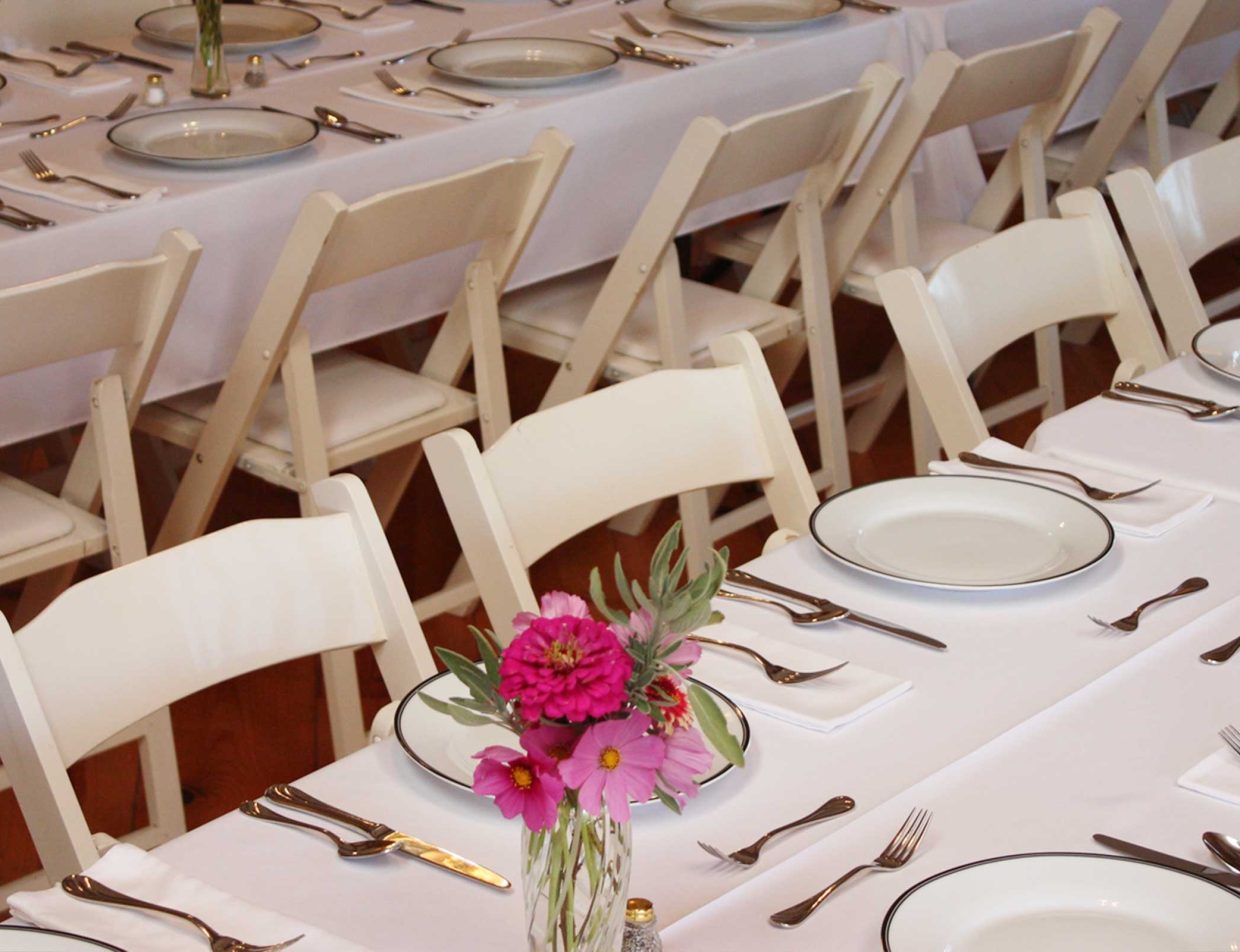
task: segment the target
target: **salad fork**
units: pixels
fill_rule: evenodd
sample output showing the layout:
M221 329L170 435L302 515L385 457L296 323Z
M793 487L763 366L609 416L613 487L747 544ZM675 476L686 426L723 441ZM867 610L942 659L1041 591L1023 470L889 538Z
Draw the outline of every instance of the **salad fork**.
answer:
M733 48L733 43L714 39L694 33L675 29L652 30L630 13L624 10L621 14L621 19L640 35L649 38L658 38L670 35L675 35L683 37L711 46L723 48Z
M833 892L858 874L871 870L889 871L901 868L911 859L919 844L930 821L932 815L929 811L913 809L905 822L880 855L873 862L856 867L819 892L803 901L770 916L770 921L777 926L790 927L798 925L811 915Z
M324 8L334 10L340 14L343 19L353 21L366 19L383 8L383 4L377 4L362 12L358 13L332 3L320 2L310 2L310 0L279 0L283 5L302 8Z
M798 671L775 664L759 653L745 645L716 639L696 634L692 634L687 637L694 642L726 648L748 655L762 666L768 679L779 684L788 685L801 683L817 679L837 671L846 666L849 662L843 662L826 669L807 672Z
M77 126L90 120L96 120L115 121L125 115L138 98L136 93L129 93L108 113L104 115L83 115L50 128L30 133L30 138L40 138L52 136Z
M769 840L778 834L848 812L856 805L852 797L845 796L835 796L807 815L772 830L748 846L728 854L700 840L698 844L704 851L720 860L746 866L753 865L758 859L761 850Z
M64 891L78 899L139 909L165 914L189 921L208 941L212 952L277 952L294 944L305 936L301 935L279 943L264 945L255 945L220 933L192 914L132 897L113 889L90 877L79 873L64 878L61 884Z
M1219 735L1232 750L1238 755L1240 755L1240 731L1234 726L1229 724L1219 731Z
M383 69L377 69L374 75L390 90L396 95L415 97L424 93L435 93L476 108L492 108L496 103L472 98L438 87L426 85L415 89L403 86L389 71Z
M290 62L274 52L271 56L281 65L287 69L292 70L304 69L317 61L339 60L359 57L365 54L363 50L353 50L346 53L338 54L322 54L308 57L296 62Z
M1145 609L1160 602L1200 591L1208 587L1209 583L1206 579L1199 577L1190 577L1172 590L1142 603L1129 614L1113 622L1107 622L1093 615L1088 616L1091 621L1107 629L1124 633L1131 633L1137 629L1140 616Z
M52 170L31 150L23 150L18 155L36 180L41 183L60 184L71 180L81 182L115 198L126 199L130 200L140 198L139 194L110 186L82 176L71 174L62 176Z
M958 455L959 460L969 465L978 467L1043 473L1062 476L1076 483L1089 498L1099 501L1116 501L1142 492L1158 484L1162 480L1155 480L1142 486L1127 491L1113 492L1094 487L1072 473L1046 468L995 460L966 450Z
M95 60L89 60L79 64L71 69L67 70L49 61L27 57L21 57L8 52L0 51L0 59L17 63L27 63L41 65L50 69L57 78L72 78L82 73L91 66L95 64Z

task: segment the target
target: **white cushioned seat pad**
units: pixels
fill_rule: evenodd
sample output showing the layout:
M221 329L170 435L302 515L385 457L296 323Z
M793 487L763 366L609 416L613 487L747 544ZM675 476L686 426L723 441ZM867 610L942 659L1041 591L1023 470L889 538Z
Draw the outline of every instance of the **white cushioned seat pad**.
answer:
M533 285L505 295L500 304L501 317L574 340L611 267L610 261ZM704 350L713 338L733 331L751 329L770 322L787 311L776 305L684 278L682 283L690 353ZM659 362L657 319L652 290L648 290L622 327L614 348L617 353L648 362Z
M415 374L345 350L333 350L314 357L315 383L326 444L335 447L409 419L423 415L444 405L447 397L440 388ZM264 399L249 434L251 440L287 452L292 452L292 441L282 381L277 375ZM163 406L205 422L211 412L219 391L218 384L162 401Z
M1110 164L1109 171L1116 172L1131 168L1148 167L1148 141L1144 119L1140 119L1134 126L1117 151ZM1169 142L1172 161L1192 155L1218 144L1221 140L1212 134L1172 124L1169 128ZM1086 140L1093 129L1093 125L1058 136L1046 153L1047 158L1069 166L1074 164Z
M33 495L13 488L0 481L0 558L68 535L74 529L74 522L65 512Z

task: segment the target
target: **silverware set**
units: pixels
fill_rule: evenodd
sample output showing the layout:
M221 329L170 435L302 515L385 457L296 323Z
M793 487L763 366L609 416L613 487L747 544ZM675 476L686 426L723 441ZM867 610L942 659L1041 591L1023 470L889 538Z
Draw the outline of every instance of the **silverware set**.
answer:
M1140 604L1129 614L1113 622L1107 622L1096 616L1088 615L1089 620L1106 629L1126 634L1137 630L1141 614L1148 608L1158 603L1201 591L1207 588L1210 583L1203 577L1190 577L1170 591L1150 599Z
M400 842L373 838L352 841L344 839L329 829L292 818L272 810L255 800L247 800L240 805L239 810L243 814L254 818L316 832L329 839L336 847L338 855L345 858L367 858L392 852L400 848Z
M782 833L840 815L852 810L855 805L853 798L846 796L835 796L807 815L769 831L750 845L729 853L725 853L713 846L699 840L698 844L705 852L724 862L733 863L743 866L750 866L756 864L762 849L770 839Z
M137 100L137 94L129 93L109 112L103 115L82 115L50 128L30 133L30 138L41 138L53 136L89 121L114 121L124 116Z
M427 53L463 43L472 35L472 29L466 28L460 31L449 43L438 45L433 44L417 48L409 52L380 61L386 66L397 65L421 53Z
M109 62L114 61L139 66L169 75L175 71L172 67L158 61L145 58L79 41L74 40L65 44L66 50L90 54L100 57L100 62L104 61L102 57L107 57Z
M1207 833L1202 836L1206 846L1229 867L1229 871L1221 871L1197 862L1155 850L1105 834L1094 834L1093 839L1100 844L1123 854L1171 868L1194 874L1231 888L1240 888L1240 864L1240 853L1235 839L1215 833Z
M1207 399L1151 387L1131 381L1118 381L1111 390L1102 392L1101 397L1113 400L1180 411L1194 421L1209 421L1230 416L1240 410L1240 405L1227 406Z
M334 129L341 131L349 129L355 129L367 134L385 139L402 138L401 134L385 131L356 120L351 120L340 112L319 105L314 107L315 114L323 123Z
M190 923L206 938L212 952L275 952L289 947L305 936L300 935L275 944L257 945L220 933L198 917L188 912L139 899L120 892L84 874L75 874L67 877L61 883L63 890L70 895L81 900L138 909L162 914L180 919Z
M1061 476L1077 484L1089 498L1099 501L1115 501L1146 491L1162 481L1155 480L1142 486L1124 491L1109 491L1092 486L1071 472L996 460L970 451L964 451L957 456L959 460L969 465L984 468L1040 473Z
M369 141L374 144L383 144L391 138L397 138L396 134L380 134L364 130L355 123L342 122L338 121L332 122L324 119L307 116L294 112L263 104L260 108L264 111L299 117L313 123L320 128L327 128L332 131ZM336 120L344 118L338 114L332 113Z
M626 37L618 35L611 38L622 55L626 57L677 70L698 65L694 61L649 49L638 44Z

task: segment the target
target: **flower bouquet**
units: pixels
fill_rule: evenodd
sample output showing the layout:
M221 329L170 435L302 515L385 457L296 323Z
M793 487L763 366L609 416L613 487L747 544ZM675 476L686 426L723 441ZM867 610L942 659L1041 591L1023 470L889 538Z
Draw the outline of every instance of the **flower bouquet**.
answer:
M612 952L619 947L631 855L630 804L656 798L675 812L698 791L695 779L714 759L706 741L730 762L743 766L743 753L709 692L686 681L701 649L687 634L722 617L709 605L726 572L727 551L712 552L708 570L682 584L688 554L671 561L681 538L679 523L666 534L653 554L647 588L627 579L618 556L613 570L624 609L608 606L597 567L590 574L590 594L601 620L594 619L585 600L559 591L543 595L539 613L520 613L513 621L515 640L498 653L491 636L474 629L482 666L455 652L438 648L438 655L471 694L446 701L420 695L429 706L467 725L498 724L514 732L521 747L489 746L475 754L474 792L493 797L503 816L523 818L523 878L529 947L534 952Z

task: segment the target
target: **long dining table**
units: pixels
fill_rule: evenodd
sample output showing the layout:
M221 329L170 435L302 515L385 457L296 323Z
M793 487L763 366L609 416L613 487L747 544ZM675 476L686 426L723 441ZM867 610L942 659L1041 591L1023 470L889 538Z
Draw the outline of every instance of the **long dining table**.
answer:
M232 105L254 107L263 104L306 114L318 103L404 136L379 147L325 130L303 151L245 167L202 170L159 165L124 155L107 144L107 123L92 122L35 144L43 160L84 173L112 173L147 188L167 188L161 200L105 214L5 191L4 197L60 223L33 233L0 230L0 287L21 284L104 261L148 255L160 231L186 227L206 248L148 394L153 400L223 379L303 197L327 188L352 201L381 190L432 179L527 150L537 129L558 126L576 142L575 153L513 280L514 287L595 263L616 254L689 120L709 114L728 122L850 85L870 62L886 59L910 77L930 50L945 46L965 55L1077 26L1091 2L1075 0L1033 5L1011 0L911 0L899 14L884 15L849 6L818 24L756 36L753 46L678 72L627 59L605 75L568 85L520 91L514 111L476 122L419 114L351 98L339 90L368 79L381 58L429 44L446 43L464 26L477 37L536 35L598 40L590 31L618 26L621 9L608 0L581 0L563 7L544 0L467 0L464 15L413 4L389 7L383 16L409 23L371 33L326 27L286 51L293 58L363 49L365 56L288 72L267 56L268 87L254 90L239 82L244 63L234 56ZM459 262L437 261L430 265L390 272L316 296L305 316L315 350L341 345L444 312L459 284ZM53 431L86 419L85 392L107 358L96 355L0 380L0 446ZM1016 131L1016 116L989 119L970 135L964 129L938 137L918 162L919 195L936 209L955 214L968 205L983 179L976 150L1004 147ZM45 113L104 113L127 91L141 92L142 68L112 63L91 70L130 79L120 90L72 96L25 80L14 70L0 96L0 120ZM1071 126L1096 118L1162 11L1162 2L1113 0L1125 24L1069 121ZM117 24L117 35L97 42L173 65L167 110L202 104L188 95L189 53L143 40ZM1172 93L1214 81L1235 53L1234 37L1210 44L1178 67L1167 84ZM786 182L702 209L685 224L690 230L787 199L794 183ZM22 127L0 128L0 168L19 168L17 152L33 144ZM655 0L642 0L628 9L658 24L670 22ZM421 57L395 68L398 75L428 80L433 75Z

